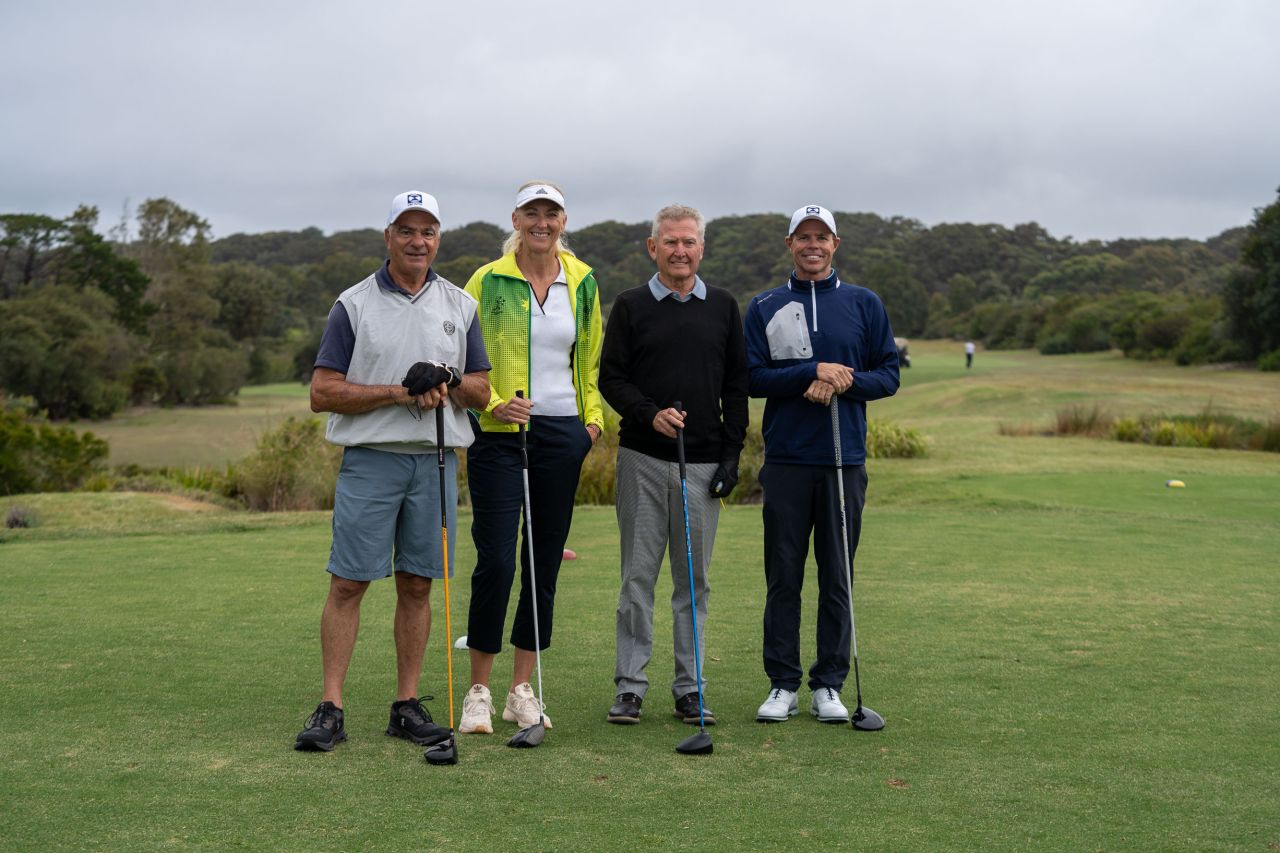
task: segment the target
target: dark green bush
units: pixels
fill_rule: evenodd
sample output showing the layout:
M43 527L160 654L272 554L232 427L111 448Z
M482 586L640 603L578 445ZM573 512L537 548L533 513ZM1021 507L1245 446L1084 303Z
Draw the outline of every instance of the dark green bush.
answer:
M7 494L71 491L76 489L88 478L104 470L108 451L107 443L88 432L81 434L70 428L52 426L42 418L29 414L23 407L10 405L0 398L0 490Z

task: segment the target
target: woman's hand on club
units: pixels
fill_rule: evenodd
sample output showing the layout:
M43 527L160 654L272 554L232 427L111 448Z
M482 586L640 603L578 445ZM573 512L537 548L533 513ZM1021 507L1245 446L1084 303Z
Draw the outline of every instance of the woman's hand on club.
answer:
M497 406L492 411L494 418L503 423L528 424L530 419L533 404L532 400L522 397L517 397Z

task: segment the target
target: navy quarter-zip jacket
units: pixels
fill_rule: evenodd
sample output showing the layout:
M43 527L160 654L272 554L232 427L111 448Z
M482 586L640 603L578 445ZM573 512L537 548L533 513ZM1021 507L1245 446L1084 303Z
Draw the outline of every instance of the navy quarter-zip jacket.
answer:
M803 395L817 375L817 363L830 361L853 368L853 385L839 397L842 464L863 465L866 457L866 402L894 395L900 385L898 356L888 316L878 295L863 287L840 281L834 270L829 278L813 282L790 277L787 283L758 295L751 301L744 322L750 396L767 398L763 424L766 463L830 466L836 464L829 408L806 400Z

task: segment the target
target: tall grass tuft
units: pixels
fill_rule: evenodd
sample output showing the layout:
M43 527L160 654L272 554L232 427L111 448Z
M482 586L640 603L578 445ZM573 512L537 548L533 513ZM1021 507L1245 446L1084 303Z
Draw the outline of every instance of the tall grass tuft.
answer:
M5 516L5 528L10 529L35 527L38 523L38 517L34 510L28 507L19 505L12 505Z
M1249 449L1261 451L1280 452L1280 417L1273 418L1250 437L1248 444Z
M1089 407L1077 405L1068 407L1057 412L1054 434L1061 436L1105 437L1110 434L1114 418L1095 404Z

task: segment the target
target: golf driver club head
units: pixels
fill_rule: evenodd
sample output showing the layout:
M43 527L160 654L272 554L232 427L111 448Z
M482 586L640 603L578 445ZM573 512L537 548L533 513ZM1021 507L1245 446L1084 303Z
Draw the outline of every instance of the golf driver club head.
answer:
M432 765L456 765L458 761L456 743L454 738L451 736L444 740L428 747L424 753L425 760Z
M515 748L534 748L542 743L546 732L544 724L539 722L519 731L508 741L507 746Z
M884 728L885 722L883 718L875 711L865 706L860 705L855 711L851 718L852 725L855 730L864 731L878 731Z
M680 742L674 750L678 753L688 755L695 755L710 754L714 751L711 736L704 731L700 731Z

